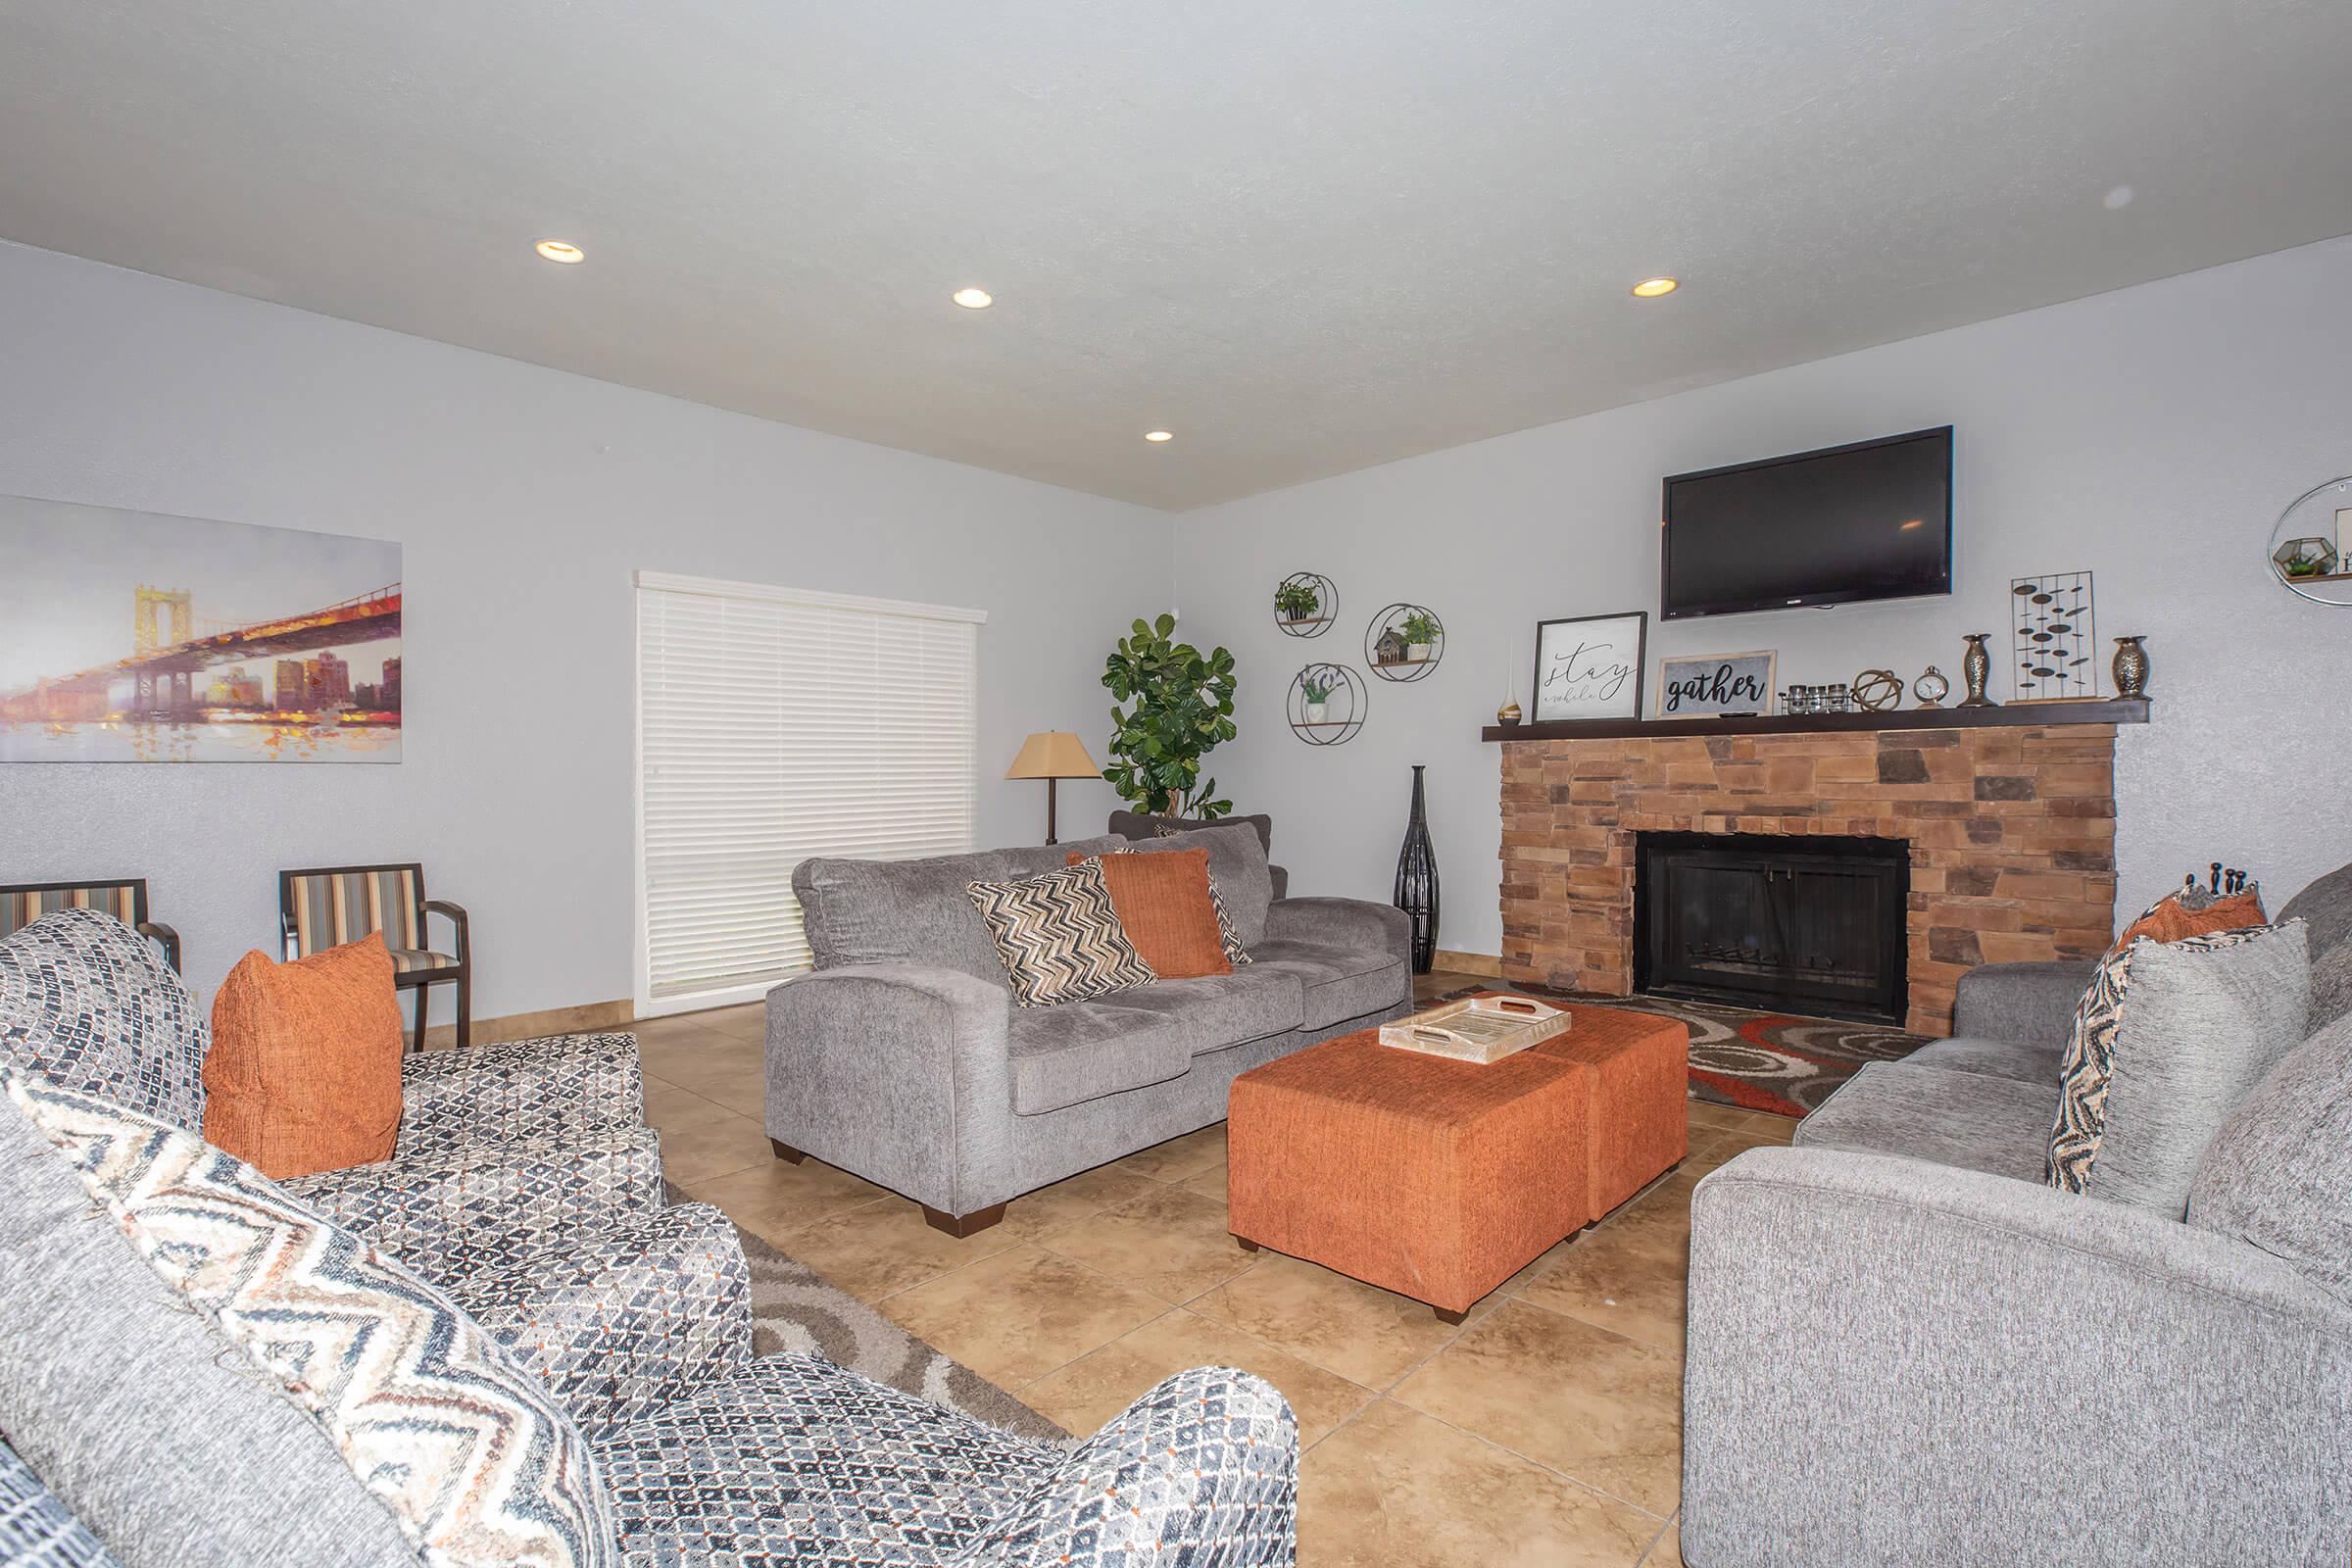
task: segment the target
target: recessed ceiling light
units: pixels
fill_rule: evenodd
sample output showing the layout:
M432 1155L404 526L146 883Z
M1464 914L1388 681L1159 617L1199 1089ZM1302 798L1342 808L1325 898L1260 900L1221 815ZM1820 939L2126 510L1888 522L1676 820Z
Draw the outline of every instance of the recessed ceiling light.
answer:
M1680 288L1679 280L1669 276L1654 276L1641 281L1633 286L1631 291L1635 297L1646 299L1660 297L1670 294Z
M1164 443L1173 440L1173 432L1162 429L1157 429L1145 432L1144 438L1149 442L1157 443Z
M566 265L578 264L585 260L585 252L577 246L562 240L546 239L537 243L535 249L542 258L551 262Z
M951 295L953 302L963 308L976 311L989 308L994 302L991 293L977 287L968 286L956 290Z
M2119 211L2128 206L2133 201L2135 193L2131 185L2121 184L2110 189L2103 199L2104 206L2111 211Z

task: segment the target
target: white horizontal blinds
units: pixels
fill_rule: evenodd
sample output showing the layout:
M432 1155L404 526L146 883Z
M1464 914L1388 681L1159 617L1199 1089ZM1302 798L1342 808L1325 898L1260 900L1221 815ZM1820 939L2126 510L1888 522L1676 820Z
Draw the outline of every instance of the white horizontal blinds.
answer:
M784 592L640 574L642 808L649 996L657 1001L765 983L810 966L810 955L789 879L802 859L818 856L899 858L966 852L973 842L977 613Z

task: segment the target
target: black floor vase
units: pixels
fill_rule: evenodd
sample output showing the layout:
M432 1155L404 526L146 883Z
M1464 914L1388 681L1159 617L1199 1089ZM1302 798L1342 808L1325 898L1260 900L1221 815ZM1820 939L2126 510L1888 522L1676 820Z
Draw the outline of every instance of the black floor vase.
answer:
M1440 911L1440 876L1427 823L1424 785L1424 765L1414 764L1410 814L1397 864L1393 903L1410 918L1410 944L1412 967L1415 974L1428 974L1433 966Z

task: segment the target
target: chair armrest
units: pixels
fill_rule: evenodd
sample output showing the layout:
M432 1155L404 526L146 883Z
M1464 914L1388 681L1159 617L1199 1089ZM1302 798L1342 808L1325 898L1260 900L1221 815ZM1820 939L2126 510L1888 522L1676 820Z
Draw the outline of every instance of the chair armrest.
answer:
M688 1203L626 1218L503 1269L475 1271L448 1282L448 1293L554 1394L593 1442L692 1394L747 1361L753 1342L749 1272L737 1233L721 1211L708 1204Z
M140 921L135 928L140 934L157 942L163 949L168 962L174 971L182 969L182 955L181 940L175 929L164 923L152 921Z
M2085 1560L2181 1563L2344 1561L2352 1512L2352 1310L2255 1248L2155 1214L2003 1178L1889 1155L1793 1148L1749 1152L1701 1182L1693 1195L1685 1388L1684 1550L1692 1562L1757 1565L2043 1562L2052 1543L2099 1544Z
M396 1158L471 1145L547 1139L567 1140L582 1134L632 1129L643 1124L643 1079L638 1045L632 1033L613 1033L560 1037L406 1054L402 1064L402 1110Z
M662 1201L659 1141L652 1129L638 1128L590 1134L573 1141L461 1146L281 1182L280 1187L336 1223L359 1232L427 1277L446 1283L471 1269L503 1266L608 1226L619 1215L658 1209Z
M946 1212L959 1215L1001 1200L959 1191L959 1140L977 1124L1010 1115L1009 993L1004 987L945 967L888 963L838 967L799 976L768 993L765 1121L769 1137Z
M469 963L469 921L466 909L461 906L445 900L425 900L421 907L426 915L439 914L451 921L457 936L455 957L462 963Z
M961 1568L1037 1563L1116 1564L1129 1568L1215 1563L1220 1568L1287 1567L1295 1561L1298 1450L1297 1421L1280 1394L1256 1377L1224 1367L1196 1368L1162 1382L1065 1456L1059 1465L949 1562Z
M1369 901L1325 897L1282 899L1269 906L1266 932L1268 938L1294 939L1352 948L1380 946L1402 961L1410 964L1410 918L1402 909Z
M2093 961L2073 960L2048 962L2020 962L1982 965L1965 973L1957 983L1954 1013L1954 1036L2056 1047L2065 1044L2071 1033L2078 1004L2092 981L2097 965Z

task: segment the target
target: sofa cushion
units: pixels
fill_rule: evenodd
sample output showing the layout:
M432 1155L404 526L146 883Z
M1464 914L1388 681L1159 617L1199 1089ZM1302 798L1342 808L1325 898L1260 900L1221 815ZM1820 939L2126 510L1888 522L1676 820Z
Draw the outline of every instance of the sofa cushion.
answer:
M1131 843L1125 847L1147 854L1206 848L1209 852L1209 872L1218 889L1220 901L1243 947L1253 952L1265 934L1267 908L1272 899L1272 882L1264 847L1246 824L1219 825Z
M2352 1018L2336 1022L2290 1051L2233 1111L2198 1161L2185 1215L2192 1226L2236 1238L2281 1259L2340 1298L2352 1303Z
M205 1140L278 1180L380 1162L392 1156L402 1110L403 1025L390 952L372 936L281 964L256 949L237 963L215 994L213 1043L204 1062Z
M2143 937L2161 944L2177 943L2191 937L2260 926L2266 922L2258 885L2230 895L2215 895L2192 886L2175 890L2153 904L2120 935L2108 951L2117 952Z
M1866 1064L1820 1107L1801 1119L1791 1140L1796 1146L1890 1154L2034 1182L2041 1176L2052 1110L2057 1099L2057 1083L2030 1084L1978 1072L1917 1064L1917 1058Z
M55 911L0 941L0 1059L20 1060L59 1087L83 1091L192 1132L201 1127L204 1105L200 1074L211 1033L192 992L147 940L114 917L89 908Z
M614 1543L609 1500L585 1441L545 1391L444 1296L372 1247L303 1208L257 1171L191 1135L0 1066L0 1089L77 1176L123 1242L214 1335L215 1354L309 1417L321 1443L347 1466L345 1485L370 1494L429 1563L529 1562L551 1568L611 1563ZM234 1446L237 1436L210 1429L211 1440Z
M1129 840L1145 840L1173 835L1196 829L1216 826L1247 825L1257 835L1261 846L1270 857L1271 818L1269 814L1230 815L1218 818L1191 818L1119 809L1110 812L1107 832Z
M1125 935L1104 880L1100 858L1084 858L1062 868L1009 881L969 883L967 894L989 927L1017 1006L1025 1008L1058 1005L1152 983L1156 977Z
M2059 1081L2063 1048L2060 1043L1956 1037L1933 1042L1901 1059L1907 1063L1981 1074L2054 1089Z
M1292 938L1262 940L1250 948L1252 966L1294 974L1302 986L1300 1026L1313 1029L1391 1008L1410 997L1409 967L1386 949L1336 945Z
M2141 939L2104 960L2082 1004L2062 1068L2061 1091L2049 1139L2045 1182L2054 1189L2150 1207L2178 1219L2184 1210L2197 1161L2237 1103L2303 1036L2309 1010L2310 977L2304 928L2298 923L2209 934L2166 945Z
M1167 1018L1182 1027L1191 1053L1196 1055L1293 1030L1301 1025L1303 989L1298 971L1251 965L1226 975L1163 982L1119 994L1112 1002L1120 1007Z
M1226 922L1207 872L1207 852L1203 849L1176 855L1141 856L1123 851L1094 858L1115 907L1121 927L1158 979L1179 980L1230 973L1233 965L1227 954ZM1074 853L1069 858L1073 864L1086 858Z
M359 1485L314 1421L265 1381L139 1257L69 1164L6 1093L0 1093L0 1430L59 1501L129 1564L196 1561L189 1544L203 1543L203 1561L226 1564L335 1563L361 1568L415 1568L420 1560L387 1508ZM8 1544L7 1521L0 1517L0 1549Z
M2059 1052L2068 1038L2077 1006L2097 968L2096 960L2025 961L1981 965L1963 974L1958 981L1954 1009L1955 1035L1989 1040L2024 1041Z
M1051 1007L1009 1009L1007 1043L1013 1111L1023 1114L1037 1114L1181 1076L1190 1068L1192 1052L1187 1028L1176 1016L1119 1004L1138 993L1130 992L1113 1001L1080 1001Z
M2305 922L2309 951L2315 962L2352 942L2352 864L2347 864L2313 881L2288 901L2278 913L2279 923L2295 920Z
M1107 837L1060 846L1014 848L905 860L811 858L795 868L792 879L816 969L874 963L908 963L952 968L1001 985L1005 979L991 935L964 891L975 880L1001 881L1036 874L1062 865L1066 852L1098 853L1125 841Z

